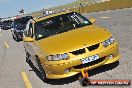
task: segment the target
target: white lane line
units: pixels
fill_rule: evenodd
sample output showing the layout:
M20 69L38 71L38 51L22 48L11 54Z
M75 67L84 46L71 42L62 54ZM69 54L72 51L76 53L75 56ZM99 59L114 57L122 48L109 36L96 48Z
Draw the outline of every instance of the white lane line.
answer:
M111 17L107 17L103 16L105 17L99 17L105 19L107 19Z
M32 86L30 82L26 73L27 72L21 72L22 77L24 82L25 82L26 88L32 88Z

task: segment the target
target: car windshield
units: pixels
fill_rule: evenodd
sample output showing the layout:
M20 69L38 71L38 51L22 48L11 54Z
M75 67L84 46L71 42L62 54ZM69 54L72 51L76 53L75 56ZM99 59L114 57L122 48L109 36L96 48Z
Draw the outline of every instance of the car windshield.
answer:
M74 30L81 27L87 26L92 24L89 20L80 14L78 13L73 12L69 13L60 15L50 18L44 20L39 22L35 23L35 29L36 33L35 31L36 39L38 40L40 39L49 37L55 35L65 32L67 32L71 30Z
M33 18L31 17L21 17L23 18L19 18L15 20L14 21L14 27L16 27L16 29L20 29L20 27L26 26L27 22L31 19Z

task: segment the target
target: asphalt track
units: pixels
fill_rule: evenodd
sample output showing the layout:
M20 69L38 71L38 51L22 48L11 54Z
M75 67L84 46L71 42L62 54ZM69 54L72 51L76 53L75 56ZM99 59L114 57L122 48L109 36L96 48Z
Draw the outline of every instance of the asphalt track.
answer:
M79 88L83 87L79 84L78 77L78 75L64 79L56 80L50 80L46 83L45 83L42 81L38 71L30 64L26 63L25 58L25 54L23 46L23 42L17 42L13 40L10 30L5 31L1 30L3 31L0 31L0 88ZM119 62L120 63L116 63L104 66L97 69L95 69L89 72L90 76L90 79L128 79L132 80L132 8L127 8L123 9L106 11L96 12L85 14L84 15L89 18L93 17L97 20L96 24L101 25L109 29L109 31L111 31L119 43L120 47L120 50L121 58ZM85 88L132 88L132 86L102 86L89 86Z

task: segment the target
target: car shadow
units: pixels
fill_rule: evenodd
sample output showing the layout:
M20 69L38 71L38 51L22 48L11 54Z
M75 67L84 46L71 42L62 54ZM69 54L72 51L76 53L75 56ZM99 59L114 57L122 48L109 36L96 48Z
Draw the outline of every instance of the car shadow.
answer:
M23 40L16 40L13 36L13 40L16 42L21 42Z
M71 83L77 81L79 76L82 74L80 73L78 74L67 78L59 79L48 79L48 81L44 82L41 77L39 70L37 70L37 69L32 63L28 63L29 65L29 66L33 69L28 71L34 71L39 78L45 83L53 85L62 85ZM97 74L111 70L115 68L119 65L119 61L106 65L104 65L102 66L89 71L88 70L89 76L90 77Z
M16 40L14 39L15 42L21 42L21 40Z

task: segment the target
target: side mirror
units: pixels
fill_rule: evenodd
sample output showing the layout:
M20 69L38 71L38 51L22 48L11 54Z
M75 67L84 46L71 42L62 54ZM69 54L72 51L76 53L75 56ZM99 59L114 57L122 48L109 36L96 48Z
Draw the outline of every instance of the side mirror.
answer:
M90 21L91 23L95 23L96 21L96 19L95 18L91 18Z
M30 37L27 37L23 38L23 41L26 42L34 42L35 40L35 39Z

